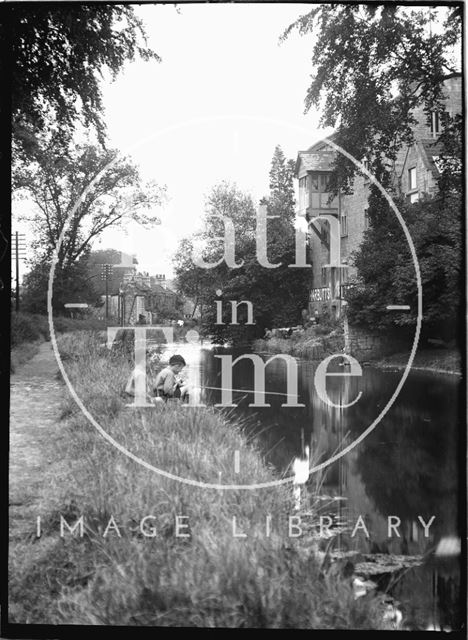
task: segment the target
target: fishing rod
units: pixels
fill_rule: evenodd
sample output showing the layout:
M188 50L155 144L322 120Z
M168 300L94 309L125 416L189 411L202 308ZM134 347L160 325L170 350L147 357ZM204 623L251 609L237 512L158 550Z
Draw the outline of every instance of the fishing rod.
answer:
M244 389L233 389L217 387L207 386L202 386L201 389L217 390L226 391L246 393L263 393L269 395L274 395L292 397L297 397L297 393L276 392L272 391L263 391Z

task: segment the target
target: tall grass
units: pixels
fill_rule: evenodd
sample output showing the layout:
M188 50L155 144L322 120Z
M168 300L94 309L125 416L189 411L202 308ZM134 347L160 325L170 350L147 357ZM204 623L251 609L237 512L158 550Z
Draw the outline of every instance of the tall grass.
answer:
M13 348L11 352L10 363L10 373L15 373L21 365L27 362L39 352L41 341L40 340L33 342L29 342L21 344Z
M288 537L287 518L293 514L291 486L283 486L260 490L230 491L195 487L161 476L139 465L105 441L76 408L71 399L64 399L61 436L55 452L64 462L64 472L51 487L40 540L24 544L13 553L10 594L15 622L213 627L348 628L381 628L381 601L370 596L355 601L350 583L342 575L323 572L319 561L301 538ZM59 344L68 374L84 404L107 433L137 456L162 470L201 482L246 484L276 480L275 473L265 463L254 442L248 439L240 423L229 421L213 408L193 408L172 404L146 409L127 408L122 394L132 365L120 350L107 351L102 345L102 336L95 334L60 337ZM60 514L71 524L82 514L85 518L85 536L59 536ZM191 537L176 537L176 516L185 516L183 532ZM240 453L240 471L235 473L233 455L237 449ZM233 516L238 527L247 537L233 537ZM112 515L121 535L113 527L103 536ZM271 515L271 533L267 537L265 519ZM140 521L146 516L153 516L144 528Z
M44 315L21 312L11 312L11 342L12 348L26 342L33 342L39 340L49 340L49 324L48 317ZM95 318L70 318L62 316L58 316L54 318L54 328L56 333L60 333L84 330L89 331L104 330L106 327L106 322Z
M11 312L11 330L10 335L11 347L10 372L13 373L23 364L32 358L39 350L40 344L46 340L49 340L50 335L48 317L40 314L33 314L22 312ZM59 316L54 319L54 324L55 332L59 334L66 332L105 329L105 322L93 318L75 319Z
M33 342L46 339L49 333L47 317L36 314L30 314L20 312L11 314L11 346L15 347L28 342Z

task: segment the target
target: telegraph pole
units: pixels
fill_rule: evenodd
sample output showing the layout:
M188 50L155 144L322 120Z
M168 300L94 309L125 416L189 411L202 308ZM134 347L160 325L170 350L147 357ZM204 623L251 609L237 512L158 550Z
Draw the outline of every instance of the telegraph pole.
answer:
M12 238L12 242L15 252L15 275L16 283L15 306L16 312L20 311L19 310L19 260L25 258L25 252L26 248L25 243L25 234L16 232Z
M111 264L102 264L101 279L105 281L105 316L107 321L109 314L108 293L108 283L109 279L112 275L112 270L113 268Z

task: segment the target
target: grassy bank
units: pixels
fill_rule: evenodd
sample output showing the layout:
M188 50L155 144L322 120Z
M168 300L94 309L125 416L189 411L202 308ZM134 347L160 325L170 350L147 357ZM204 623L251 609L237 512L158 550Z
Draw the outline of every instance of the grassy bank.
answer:
M338 572L325 570L304 539L288 537L287 520L292 513L291 485L253 491L225 491L195 487L162 476L140 466L105 441L85 419L72 400L64 396L60 437L50 443L56 460L61 462L42 504L42 537L34 537L35 522L22 538L11 545L10 592L11 621L21 623L143 625L172 626L382 629L383 601L372 594L355 601L350 581ZM213 408L189 408L176 405L134 410L126 407L122 393L132 366L123 350L106 351L100 335L84 333L59 338L60 348L69 377L84 404L107 433L140 458L171 473L198 481L244 484L270 481L276 478L242 424L225 418ZM83 537L69 533L60 538L60 516L72 524L83 515ZM176 516L184 516L182 533L190 537L178 537ZM240 451L240 472L234 470L234 451ZM233 516L237 521L237 529L247 537L233 537ZM265 516L271 515L271 533L266 536Z
M461 355L460 350L436 348L438 349L422 349L417 351L413 364L412 369L417 370L430 371L436 373L446 373L460 376L462 372ZM405 369L408 359L408 353L398 353L385 358L373 361L372 364L380 368Z
M254 342L254 350L257 352L279 353L288 354L301 358L312 359L320 359L325 355L335 353L342 350L344 346L344 339L342 329L338 327L327 327L317 326L292 334L290 338L286 338L273 337L267 340L259 339Z
M13 373L23 364L31 359L38 352L40 343L50 339L49 324L47 316L14 311L11 315L11 345L10 372ZM84 330L96 330L105 328L105 322L93 318L79 319L75 319L59 316L54 319L54 327L56 333L63 333Z
M15 373L21 365L27 362L38 353L40 344L44 341L38 340L33 342L26 342L22 344L16 346L12 348L10 358L10 372Z
M23 364L32 358L39 351L39 345L48 337L48 326L46 317L38 315L22 313L11 313L11 331L10 335L11 339L10 372L13 373Z

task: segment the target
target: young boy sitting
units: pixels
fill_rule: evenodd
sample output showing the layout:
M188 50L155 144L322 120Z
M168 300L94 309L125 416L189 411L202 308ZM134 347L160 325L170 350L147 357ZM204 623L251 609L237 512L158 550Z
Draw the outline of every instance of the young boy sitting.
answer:
M176 354L171 357L169 361L169 365L159 372L156 378L154 390L156 398L162 398L165 402L169 398L179 398L183 401L187 394L188 388L183 381L178 375L182 369L186 366L186 362L182 356Z

